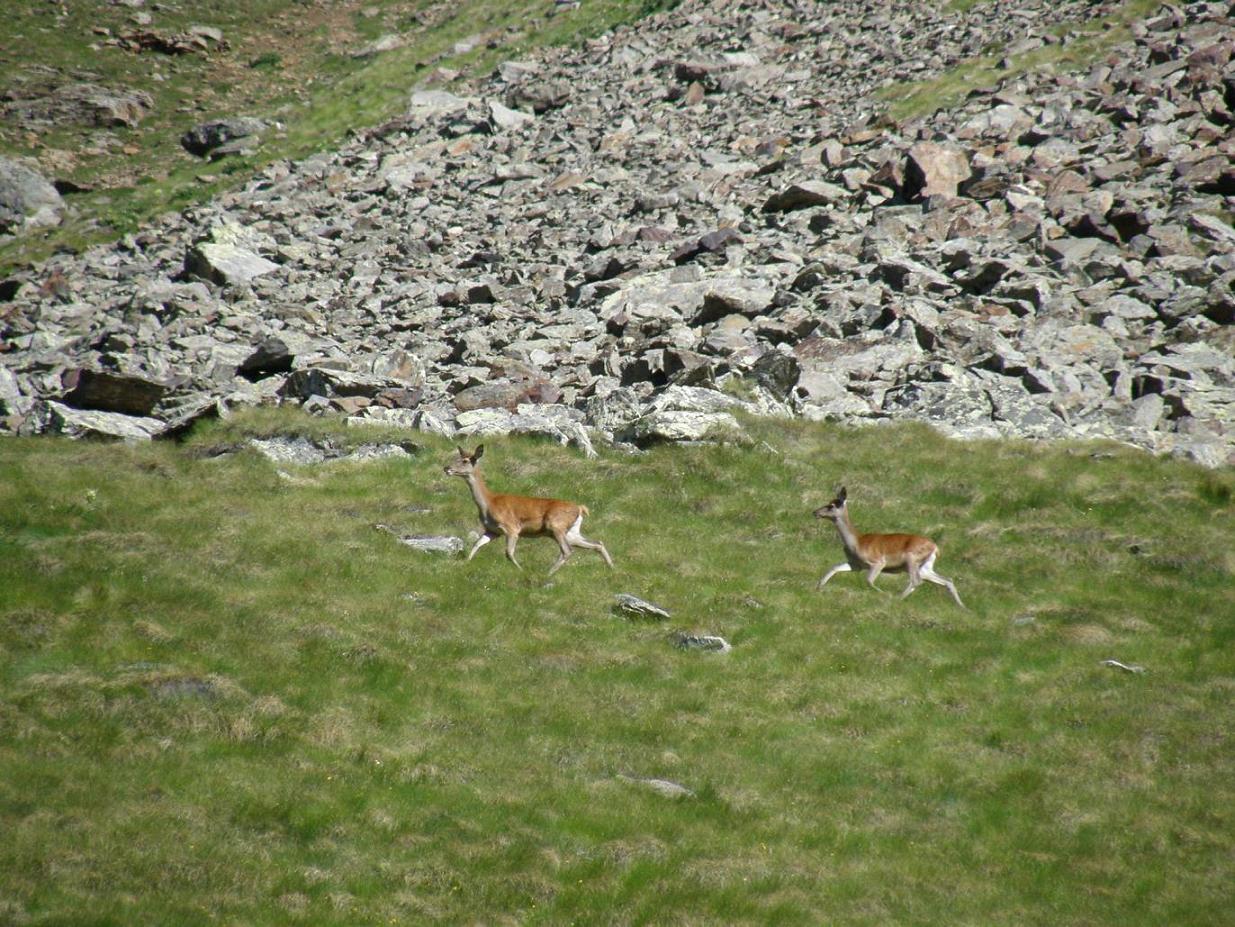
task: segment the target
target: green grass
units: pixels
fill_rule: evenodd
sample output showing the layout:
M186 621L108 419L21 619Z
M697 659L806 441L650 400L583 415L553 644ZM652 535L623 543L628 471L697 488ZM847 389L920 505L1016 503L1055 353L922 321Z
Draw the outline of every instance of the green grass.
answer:
M958 14L962 14L979 5L989 0L947 0L946 9Z
M973 89L992 86L1033 71L1066 72L1088 68L1113 46L1130 40L1130 24L1151 14L1162 5L1162 0L1124 0L1111 14L1077 23L1062 23L1051 30L1062 41L1009 57L1000 49L961 62L938 77L923 81L890 84L878 90L876 97L887 105L884 118L897 122L928 116L935 112L959 106ZM949 7L960 14L979 4L983 0L951 0ZM1007 58L1007 67L1000 65Z
M427 436L413 461L332 465L281 474L251 450L212 460L203 452L248 434L329 434L332 424L268 413L209 428L181 447L10 440L0 444L0 895L0 923L193 923L1098 924L1219 924L1227 920L1235 844L1235 753L1232 749L1235 476L1122 449L949 442L917 426L859 430L754 421L751 444L603 454L598 461L534 440L486 440L485 473L495 489L578 498L593 511L585 529L613 551L617 572L584 550L547 583L555 545L540 538L520 542L521 574L490 544L471 563L408 551L374 523L410 532L464 534L476 521L465 486L441 473L451 447ZM808 514L844 481L859 529L924 531L940 542L939 571L956 581L970 612L932 585L898 601L903 577L885 576L877 592L852 573L812 588L840 551L831 529ZM610 611L615 592L637 593L673 611L672 627L723 634L735 647L727 656L675 651L665 626L624 620ZM620 777L668 778L694 789L694 798L668 800ZM1146 667L1139 676L1100 666L1109 657Z
M347 135L398 116L406 107L410 87L427 77L431 67L449 67L469 76L482 75L502 60L521 57L537 46L577 43L608 29L672 5L673 0L595 0L553 15L553 5L542 0L463 0L447 5L421 0L344 0L312 4L299 0L217 0L153 7L151 30L170 35L201 23L221 29L229 48L206 55L137 54L110 47L96 28L121 36L137 29L131 8L98 0L67 4L24 4L0 24L0 94L45 84L87 80L113 88L142 90L154 97L154 110L135 128L101 129L90 126L67 126L36 132L19 123L0 124L0 154L35 157L50 175L91 189L67 197L72 208L63 225L0 244L0 275L61 250L75 250L131 232L160 213L200 202L239 184L269 162L335 148ZM256 156L210 163L187 154L179 146L180 135L199 122L242 114L280 121L284 129L267 133ZM406 46L361 60L351 55L363 45L385 33L400 33L408 40ZM491 40L468 52L455 53L455 43L482 32Z

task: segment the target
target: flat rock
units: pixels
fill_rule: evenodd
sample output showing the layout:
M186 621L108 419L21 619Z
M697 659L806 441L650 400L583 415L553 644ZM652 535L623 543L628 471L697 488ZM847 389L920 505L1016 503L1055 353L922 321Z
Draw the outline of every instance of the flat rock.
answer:
M270 438L249 438L247 444L264 457L277 464L289 464L302 466L323 463L329 456L333 456L333 450L328 454L327 450L304 437L291 437L278 436Z
M229 243L202 242L190 248L185 257L184 267L186 274L208 280L221 285L238 285L247 283L258 277L278 270L278 265L245 248Z
M628 593L620 593L615 595L615 610L621 613L642 618L650 618L656 620L668 620L671 616L668 611L641 598Z
M850 194L844 188L831 183L820 181L803 181L790 185L767 199L762 206L763 212L784 212L820 206L846 203Z
M418 535L402 535L398 537L400 544L421 552L454 555L462 553L466 547L464 539L453 536Z
M690 789L678 783L658 778L644 778L619 775L618 779L638 786L651 791L666 798L679 799L693 797L695 793Z
M671 410L655 410L641 417L631 427L629 437L635 444L644 445L662 442L694 442L733 439L743 434L741 427L732 414L725 412L698 412Z
M48 420L47 431L75 438L90 438L119 439L129 441L147 441L159 436L166 430L166 423L154 418L128 415L116 412L78 409L50 400L47 404Z
M674 636L673 641L676 648L683 650L695 650L707 652L726 653L731 651L732 647L723 637L705 634L692 634L681 632Z
M117 412L132 416L144 417L150 415L156 406L168 393L168 385L128 374L77 368L65 372L61 379L65 392L61 401L78 408Z

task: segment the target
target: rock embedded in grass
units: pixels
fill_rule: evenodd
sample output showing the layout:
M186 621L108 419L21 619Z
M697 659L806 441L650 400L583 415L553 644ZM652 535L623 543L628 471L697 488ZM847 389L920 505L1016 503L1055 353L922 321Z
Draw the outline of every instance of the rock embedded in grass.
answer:
M466 546L465 541L460 537L417 534L403 534L393 527L382 524L375 524L374 528L392 535L402 544L418 551L429 553L443 553L451 555L462 553Z
M672 616L668 611L639 597L625 593L620 593L615 596L616 602L614 609L619 613L635 617L657 620L667 620Z
M159 419L107 411L77 409L52 400L43 406L43 414L48 432L76 438L92 438L119 439L129 441L147 441L159 436L167 427L166 423Z
M212 700L219 698L221 694L217 685L211 679L189 676L157 680L148 684L151 694L159 698L197 698Z
M398 538L400 543L415 550L430 553L443 553L451 555L463 553L466 544L462 538L451 536L415 535L405 535Z
M649 790L665 798L678 799L694 797L695 792L687 787L673 781L657 778L651 778L635 777L619 774L618 780L636 785Z
M24 229L58 224L65 204L56 188L40 173L24 163L10 158L0 158L0 233L19 233Z
M243 139L255 143L257 137L270 126L262 119L250 117L237 117L199 124L185 133L180 140L182 147L191 153L200 156L206 156L216 149L235 141Z
M682 650L695 650L708 652L727 653L732 650L732 646L723 637L705 634L691 634L683 632L678 632L673 639L675 647Z

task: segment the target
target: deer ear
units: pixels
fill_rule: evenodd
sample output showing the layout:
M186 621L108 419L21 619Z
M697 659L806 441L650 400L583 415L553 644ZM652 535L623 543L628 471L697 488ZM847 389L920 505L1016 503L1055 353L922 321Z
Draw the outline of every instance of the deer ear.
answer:
M478 460L483 454L484 450L484 444L479 444L474 451L471 456L471 460L474 462Z
M842 485L838 494L837 499L839 502L844 503L847 497L847 492L846 488Z

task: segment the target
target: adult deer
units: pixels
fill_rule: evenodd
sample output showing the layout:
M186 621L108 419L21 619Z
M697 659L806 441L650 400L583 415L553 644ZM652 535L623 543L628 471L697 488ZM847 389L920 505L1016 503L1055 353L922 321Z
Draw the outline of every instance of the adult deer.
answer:
M958 605L965 608L953 583L934 571L934 564L938 551L937 545L926 537L910 534L857 533L848 513L846 488L842 487L834 499L814 512L815 517L834 521L845 550L846 560L830 569L819 581L817 588L821 589L836 573L859 569L866 570L868 583L874 588L875 581L881 572L909 572L909 583L900 598L908 596L925 580L946 587Z
M519 536L553 536L560 548L560 555L549 571L550 576L568 560L575 546L598 551L610 568L615 565L603 543L586 539L580 532L581 523L588 510L585 506L562 500L492 493L482 479L477 464L484 451L483 443L469 455L461 447L444 469L446 474L463 478L468 485L478 509L483 533L466 557L469 562L479 549L500 534L505 536L507 557L517 568L522 569L515 557L515 548Z

